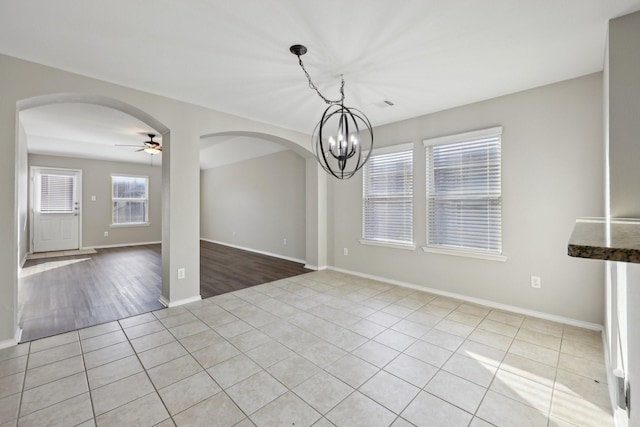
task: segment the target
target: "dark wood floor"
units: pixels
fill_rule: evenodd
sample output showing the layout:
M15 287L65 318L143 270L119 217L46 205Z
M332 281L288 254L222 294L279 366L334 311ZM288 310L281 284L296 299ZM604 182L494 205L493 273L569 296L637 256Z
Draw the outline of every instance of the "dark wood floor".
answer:
M119 248L101 249L95 254L71 256L27 261L20 276L18 297L20 326L23 330L22 341L27 341L119 319L159 309L163 306L158 302L161 292L161 248L158 244ZM205 298L275 280L309 272L302 264L206 242L201 242L201 296Z
M202 299L244 288L306 273L312 271L304 268L303 264L246 251L208 242L200 241L201 274L200 288Z
M99 249L97 254L70 256L26 261L19 280L18 298L19 302L19 323L23 330L22 341L27 341L118 319L158 309L162 307L158 300L161 293L161 283L160 244L119 248Z

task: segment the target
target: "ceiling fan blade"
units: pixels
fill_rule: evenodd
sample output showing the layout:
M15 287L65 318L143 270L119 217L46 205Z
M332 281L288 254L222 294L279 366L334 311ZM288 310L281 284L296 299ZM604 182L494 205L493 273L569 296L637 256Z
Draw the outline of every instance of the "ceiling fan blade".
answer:
M145 150L145 148L141 148L137 150L134 150L134 152L139 152Z

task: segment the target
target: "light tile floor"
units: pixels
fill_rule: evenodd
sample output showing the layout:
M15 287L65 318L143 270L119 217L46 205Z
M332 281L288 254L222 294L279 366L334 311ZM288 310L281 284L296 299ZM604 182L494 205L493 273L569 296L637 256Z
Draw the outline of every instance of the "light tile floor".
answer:
M612 426L600 333L545 321L339 273L326 271L311 273L222 295L184 306L157 311L0 350L0 427L49 425L80 426L347 426L473 426L539 426L543 427Z

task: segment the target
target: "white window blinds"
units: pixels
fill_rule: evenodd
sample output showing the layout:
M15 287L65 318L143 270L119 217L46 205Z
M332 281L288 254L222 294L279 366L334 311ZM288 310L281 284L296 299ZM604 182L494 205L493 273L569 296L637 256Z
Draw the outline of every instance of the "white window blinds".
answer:
M113 175L112 180L113 224L146 224L148 221L148 177L117 176Z
M75 177L63 174L53 174L41 173L39 176L40 180L39 185L39 213L74 213L75 187Z
M393 148L393 152L383 151L378 154L374 151L364 169L363 180L363 239L368 240L400 244L413 244L413 148L411 143Z
M436 248L478 251L493 254L502 254L501 200L501 128L493 128L482 131L425 141L426 153L428 219L427 246Z

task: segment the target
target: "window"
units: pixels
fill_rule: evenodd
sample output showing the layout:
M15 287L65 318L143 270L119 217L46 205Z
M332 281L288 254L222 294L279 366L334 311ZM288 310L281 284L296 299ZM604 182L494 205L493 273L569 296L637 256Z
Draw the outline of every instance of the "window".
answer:
M398 246L404 246L413 250L413 144L402 145L375 150L364 168L363 179L363 238L362 243L379 243Z
M484 258L491 258L495 255L495 259L504 260L501 256L502 248L501 202L501 127L488 129L424 141L426 149L427 195L427 247L425 251L436 249L468 252L472 257L474 252Z
M148 222L148 177L112 175L112 204L113 208L112 225L146 225Z
M71 213L75 212L75 204L76 180L74 174L67 174L63 172L41 172L36 176L39 178L38 205L38 212L43 213Z

